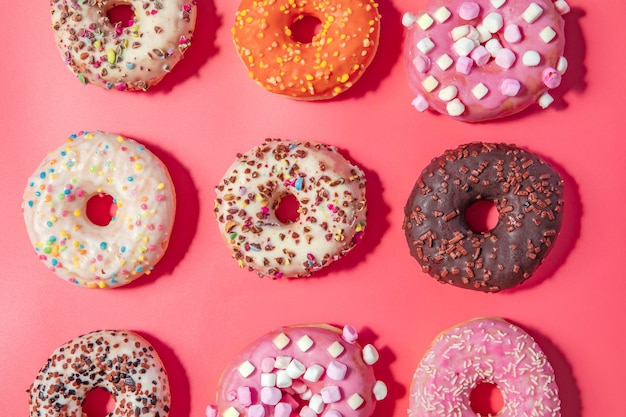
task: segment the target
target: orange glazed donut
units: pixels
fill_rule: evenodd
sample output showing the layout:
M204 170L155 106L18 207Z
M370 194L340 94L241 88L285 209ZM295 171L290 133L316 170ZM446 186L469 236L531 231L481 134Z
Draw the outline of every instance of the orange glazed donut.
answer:
M249 76L262 86L271 92L292 98L306 100L315 100L332 98L350 88L361 76L374 57L377 49L380 32L378 6L373 0L361 0L344 3L339 0L312 1L308 0L243 0L240 5L232 32L236 49L249 71ZM294 39L291 26L307 16L319 19L322 28L312 38L310 42L301 42Z

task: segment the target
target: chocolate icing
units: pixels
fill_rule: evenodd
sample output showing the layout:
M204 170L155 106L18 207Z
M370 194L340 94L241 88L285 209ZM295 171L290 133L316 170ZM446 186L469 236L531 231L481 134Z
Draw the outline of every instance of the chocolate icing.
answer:
M405 208L404 228L411 255L422 265L422 270L443 283L486 292L495 292L513 287L527 280L544 260L559 232L562 221L563 196L562 178L549 165L531 153L511 145L486 143L472 143L463 145L436 158L424 169L413 188ZM465 218L465 209L480 199L493 201L498 211L498 224L486 233L473 231Z

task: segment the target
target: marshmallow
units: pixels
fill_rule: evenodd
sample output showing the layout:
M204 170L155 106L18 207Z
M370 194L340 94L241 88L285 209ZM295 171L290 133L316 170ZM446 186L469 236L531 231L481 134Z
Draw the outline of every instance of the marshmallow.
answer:
M308 406L306 405L302 407L299 413L299 416L302 417L317 417L317 413Z
M337 341L334 341L327 349L327 351L332 358L336 358L339 356L343 353L345 349L341 343Z
M492 38L494 39L491 39L485 43L485 48L488 50L492 57L495 57L499 51L503 48L501 44L498 39Z
M289 404L284 402L280 402L275 406L274 411L274 417L290 417L293 407Z
M508 69L512 67L516 59L515 54L510 50L506 48L502 48L501 50L497 52L495 59L497 65L503 68Z
M483 19L482 24L487 30L493 34L499 31L503 26L503 20L502 15L496 12L492 12Z
M377 401L380 401L386 398L388 394L388 390L386 384L382 381L378 380L375 384L373 388L373 392L374 396Z
M364 399L357 393L353 393L347 400L348 405L353 409L351 410L356 410L364 403Z
M552 27L548 26L546 26L539 34L539 36L542 40L546 44L550 42L556 37L556 33Z
M237 388L237 399L240 405L244 407L248 406L252 403L251 398L251 391L250 387L245 386L241 386Z
M288 356L277 356L275 360L275 368L278 369L286 369L289 364L292 360L292 357Z
M492 33L486 28L481 24L477 24L479 25L476 25L476 29L479 35L478 39L479 43L483 44L490 40L492 37Z
M471 72L471 69L474 63L473 59L468 57L459 57L457 60L455 68L456 68L456 71L462 74L467 75Z
M558 61L557 64L556 68L559 73L564 74L566 71L568 67L568 63L567 59L563 56L560 56Z
M206 417L218 417L218 412L217 408L213 405L210 405L206 407L205 413Z
M484 46L480 45L472 51L471 55L471 59L475 62L478 67L481 67L487 64L491 58L491 54L489 52Z
M475 47L474 41L468 38L463 37L453 43L452 48L455 53L459 56L468 56Z
M371 344L368 344L364 346L362 351L363 357L364 362L368 365L372 365L376 363L377 362L379 358L379 354L375 347ZM457 87L451 86L450 87L454 87L455 90L456 88Z
M304 392L300 394L300 398L305 401L306 401L310 400L313 395L312 390L307 388Z
M439 82L434 76L430 75L425 79L424 79L422 83L422 87L428 92L432 92L439 84Z
M457 26L452 29L450 33L454 42L462 38L467 36L470 32L470 25L460 25L462 26Z
M508 78L503 80L500 86L500 90L502 94L509 97L513 97L517 95L521 89L521 85L519 81L511 78Z
M403 14L402 19L402 25L408 28L413 25L417 21L417 17L414 13L407 12Z
M557 0L553 3L557 11L562 15L569 13L571 10L571 8L568 3L564 0Z
M262 403L268 405L275 405L279 403L282 398L282 391L275 387L262 387L260 394L260 398Z
M289 343L290 341L289 337L284 334L285 333L279 333L273 340L274 345L280 350L284 349Z
M448 20L448 19L451 15L451 12L444 6L443 6L438 9L437 9L433 15L435 19L438 23L443 23Z
M532 67L539 65L541 61L541 57L539 53L538 52L533 50L525 51L522 57L522 63L527 66Z
M471 91L475 98L479 100L481 100L489 91L488 89L483 83L479 82L478 84L473 87Z
M538 102L539 106L543 109L547 108L548 107L554 102L554 98L547 92L546 92L541 96L539 97Z
M222 417L239 417L240 415L239 411L238 411L233 407L232 406L230 407L222 413Z
M320 414L322 411L324 407L324 402L321 395L317 394L315 394L310 398L308 406L317 414Z
M451 101L447 103L446 108L447 111L450 116L460 116L465 110L465 105L457 98L456 98Z
M264 386L271 387L276 385L277 374L273 373L262 373L261 376L261 386Z
M251 375L254 371L255 369L254 365L250 362L246 360L246 361L239 365L237 369L239 373L240 373L242 377L246 378Z
M249 407L246 414L247 417L265 417L265 409L263 405L261 404L256 404Z
M444 53L444 54L439 57L436 61L436 63L440 69L444 71L448 69L453 63L453 59L448 55Z
M430 68L431 64L429 58L425 56L416 56L413 61L413 64L415 68L418 72L423 73L427 72Z
M294 379L298 378L304 374L306 370L306 368L301 362L296 359L292 359L292 360L287 367L286 370L287 375L293 379Z
M261 371L265 373L267 373L273 371L276 362L275 358L270 357L266 357L262 359L261 364Z
M504 38L507 42L512 43L516 43L522 40L522 35L521 30L519 26L515 24L510 24L505 27L504 34Z
M346 342L350 344L354 344L358 338L358 333L356 329L352 326L348 325L345 325L342 332L342 337Z
M286 370L278 370L276 373L276 379L275 383L278 388L288 388L292 386L293 380L288 374Z
M474 2L469 1L461 4L458 12L460 17L465 20L470 20L474 19L479 16L480 10L480 6Z
M453 99L457 96L458 92L458 90L456 86L451 85L443 88L439 91L438 96L440 100L447 102ZM365 349L363 353L364 358L365 360L365 354L366 356ZM373 360L373 358L368 358L368 360ZM369 356L372 353L368 353Z
M434 23L433 19L427 14L425 13L423 14L417 18L416 22L421 29L426 30Z
M507 0L491 0L491 5L492 3L493 7L497 9L501 7L506 1Z
M343 417L341 413L339 411L335 410L330 410L324 414L323 417Z
M536 3L532 2L524 12L523 11L522 17L527 23L531 24L535 22L543 13L543 9Z
M296 343L299 349L303 352L305 352L309 350L313 345L313 340L307 335L303 335Z
M341 393L338 386L333 385L327 386L321 389L321 396L324 403L327 404L338 402L341 398Z
M544 85L550 89L558 87L562 81L562 77L560 72L554 68L545 68L542 74L542 80Z
M419 94L412 100L411 104L417 111L422 112L426 111L429 107L429 105L425 97L420 94Z
M434 42L428 37L426 37L418 41L417 45L416 45L418 50L424 54L426 54L432 50L435 46Z
M306 371L303 376L303 379L310 382L317 382L321 377L324 372L324 368L321 366L317 364L312 364Z
M347 371L347 365L335 360L330 362L326 371L326 374L330 379L339 381L344 379L346 375Z

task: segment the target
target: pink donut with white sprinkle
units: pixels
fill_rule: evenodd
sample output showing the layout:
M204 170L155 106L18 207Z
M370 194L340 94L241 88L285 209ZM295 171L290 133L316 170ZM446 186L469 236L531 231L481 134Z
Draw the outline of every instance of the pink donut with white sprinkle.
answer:
M571 9L565 0L430 0L423 10L415 14L408 12L403 15L402 24L408 28L404 55L409 84L415 95L412 104L419 112L431 109L464 122L479 122L508 116L520 112L536 102L543 108L548 107L554 100L548 91L560 86L562 75L567 68L567 61L563 56L565 41L563 15Z
M207 407L207 416L236 417L289 417L297 415L303 417L369 417L373 412L376 402L387 397L387 388L384 382L376 379L372 365L378 361L379 353L372 344L362 346L357 342L358 334L352 326L345 326L343 330L326 324L284 327L278 328L256 340L238 354L221 376L217 396L217 407L211 406Z
M510 417L561 417L561 404L553 369L545 354L531 336L517 326L498 318L479 318L458 325L439 334L423 357L413 377L408 413L408 417L433 417L438 416L477 417L470 404L470 394L481 383L495 384L500 391L505 405L496 415Z

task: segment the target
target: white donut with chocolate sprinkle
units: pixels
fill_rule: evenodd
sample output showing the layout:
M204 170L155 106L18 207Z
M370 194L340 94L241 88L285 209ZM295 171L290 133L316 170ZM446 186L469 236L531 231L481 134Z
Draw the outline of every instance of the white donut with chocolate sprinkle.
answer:
M222 234L239 265L255 271L261 276L269 276L274 278L307 276L342 257L355 246L363 234L366 222L365 176L362 170L345 159L335 147L313 142L284 141L268 139L265 143L239 155L217 186L214 212ZM275 213L282 199L292 194L299 204L297 221L281 222Z

